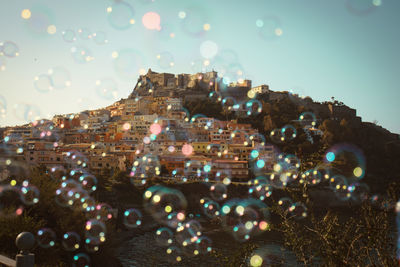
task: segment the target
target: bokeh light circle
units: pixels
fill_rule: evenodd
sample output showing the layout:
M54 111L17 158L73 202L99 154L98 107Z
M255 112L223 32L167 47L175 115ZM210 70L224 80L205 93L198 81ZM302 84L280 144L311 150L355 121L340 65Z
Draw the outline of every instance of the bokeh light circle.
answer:
M200 53L202 56L203 57L207 59L211 59L211 58L215 57L218 52L218 45L214 42L210 40L206 40L208 41L204 41L200 46Z
M111 6L107 8L107 18L110 25L114 28L118 30L125 30L130 28L135 22L134 18L135 12L133 8L129 3L122 1L115 1Z
M145 28L149 30L156 30L160 31L161 29L161 24L160 26L161 19L159 14L155 12L148 12L144 14L142 18L142 22Z

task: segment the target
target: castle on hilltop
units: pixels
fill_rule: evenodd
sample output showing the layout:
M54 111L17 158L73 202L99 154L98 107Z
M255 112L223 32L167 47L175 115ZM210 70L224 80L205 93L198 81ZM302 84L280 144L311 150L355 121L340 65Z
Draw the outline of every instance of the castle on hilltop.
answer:
M133 91L125 102L126 107L133 107L133 109L125 114L132 114L139 111L154 111L158 108L146 108L153 99L164 99L162 104L159 100L155 106L160 107L164 104L171 105L171 101L182 103L176 106L181 106L183 103L206 100L214 92L222 99L232 99L239 104L238 110L247 100L256 98L259 94L266 101L280 101L287 99L297 104L311 109L317 116L339 120L344 118L361 124L361 118L356 115L356 110L340 103L321 103L315 102L309 97L300 96L286 91L271 91L268 85L263 84L252 88L252 80L240 79L232 81L223 76L219 77L217 72L213 70L209 72L190 74L183 74L161 73L155 72L150 68L146 74L140 76ZM138 97L142 97L140 101L134 100ZM242 107L243 111L246 108Z
M213 70L209 72L192 74L181 74L161 73L155 72L149 69L146 75L140 75L140 76L130 98L138 96L169 97L180 97L185 100L204 99L208 96L210 92L218 92L222 97L229 96L238 99L244 99L248 96L248 92L252 89L252 82L249 80L239 79L238 81L228 82L228 80L223 77L219 77L217 72ZM270 89L266 84L261 86L257 87L257 93L265 93Z

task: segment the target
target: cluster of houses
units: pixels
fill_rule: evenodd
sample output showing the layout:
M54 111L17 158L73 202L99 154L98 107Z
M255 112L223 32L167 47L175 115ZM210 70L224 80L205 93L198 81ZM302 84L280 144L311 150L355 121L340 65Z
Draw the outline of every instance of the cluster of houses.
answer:
M85 111L75 114L57 115L51 120L36 121L27 125L4 128L2 134L2 145L7 148L0 153L12 150L13 156L25 161L29 165L43 165L49 168L56 166L71 168L76 162L71 161L71 153L79 156L81 166L88 169L93 173L101 173L107 169L130 170L137 159L146 155L155 155L164 172L162 175L171 175L175 170L184 168L184 164L189 161L198 163L197 170L193 167L194 173L206 165L210 166L213 174L229 170L231 177L238 179L248 179L252 161L251 154L255 149L265 161L265 171L271 170L276 152L274 146L266 144L262 136L249 124L239 123L235 121L219 121L214 118L190 115L184 107L185 101L204 100L214 91L221 97L233 97L239 101L251 98L255 95L268 93L272 99L280 97L281 93L269 91L268 86L251 87L251 81L245 80L227 84L214 72L176 75L165 73L157 73L150 70L147 74L140 76L133 93L126 99L122 99L103 109ZM189 151L182 152L185 146L190 145Z

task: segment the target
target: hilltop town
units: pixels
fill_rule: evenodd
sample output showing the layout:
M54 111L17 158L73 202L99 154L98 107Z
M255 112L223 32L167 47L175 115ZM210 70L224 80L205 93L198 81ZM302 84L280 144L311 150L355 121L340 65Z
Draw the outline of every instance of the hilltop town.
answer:
M131 255L132 247L129 242L135 243L134 250L154 242L160 261L169 256L168 249L160 246L158 229L155 236L150 234L155 225L162 224L162 230L194 224L197 240L210 240L203 244L181 242L179 231L174 232L174 241L179 249L207 247L207 253L196 256L202 262L216 262L224 254L208 252L220 250L227 240L237 248L235 253L228 252L224 258L231 260L236 253L243 260L243 252L258 244L255 234L267 241L272 235L294 244L310 244L313 252L343 244L345 253L331 252L334 263L338 256L350 252L355 230L369 245L373 228L373 237L385 258L394 254L384 245L394 243L387 212L393 209L393 201L381 196L387 192L399 192L400 140L398 136L373 123L362 122L355 110L334 99L322 103L285 91L271 91L268 85L253 86L250 80L231 82L215 72L176 75L151 71L140 76L131 94L104 108L54 116L51 120L41 119L25 125L0 129L0 180L5 186L0 188L4 203L10 207L11 217L3 216L0 226L5 244L11 244L20 231L37 231L37 221L47 227L38 231L37 240L43 231L57 230L57 234L75 232L85 238L81 248L88 252L94 266L118 266L119 259ZM60 246L54 246L51 253L44 251L44 261L59 262L65 253ZM88 223L94 221L105 228L98 234L107 239L88 239ZM168 259L174 264L192 260L196 253L188 251ZM12 208L18 199L28 200L26 210ZM113 247L128 247L120 252L110 252ZM199 231L203 227L205 233L212 233L210 239ZM18 191L20 182L22 194L10 195ZM359 251L347 257L360 256ZM303 250L293 245L293 251ZM17 249L11 247L9 254ZM327 239L318 239L327 234ZM144 239L138 242L136 236ZM221 232L223 228L229 235ZM327 233L325 229L334 229Z
M75 114L57 115L51 120L39 120L24 126L8 127L2 130L2 143L7 145L7 152L13 151L13 157L25 161L29 166L44 165L49 169L59 166L70 168L77 165L89 169L91 173L98 174L110 169L131 170L132 166L137 166L137 158L148 154L157 156L156 162L151 166L155 168L154 175L171 176L182 170L188 178L204 173L202 166L211 166L210 174L214 176L218 173L229 171L229 176L239 179L248 179L251 166L251 152L256 149L264 161L263 171L271 170L277 152L272 144L267 144L262 134L249 123L239 123L237 119L231 120L219 120L199 114L190 114L185 107L189 103L205 101L213 101L222 105L222 109L235 113L239 119L260 111L262 107L258 99L268 102L289 99L297 105L301 105L312 111L318 119L325 118L340 120L345 118L354 125L361 125L361 118L356 116L356 111L338 102L317 103L308 97L304 98L288 92L272 92L267 84L253 87L251 80L241 80L229 83L214 71L204 73L184 74L157 73L149 69L147 74L140 76L134 89L128 98L120 100L102 109L88 110ZM323 135L313 124L307 128L309 135ZM136 167L132 175L144 178L146 170L140 173ZM188 161L192 162L190 166L185 165Z

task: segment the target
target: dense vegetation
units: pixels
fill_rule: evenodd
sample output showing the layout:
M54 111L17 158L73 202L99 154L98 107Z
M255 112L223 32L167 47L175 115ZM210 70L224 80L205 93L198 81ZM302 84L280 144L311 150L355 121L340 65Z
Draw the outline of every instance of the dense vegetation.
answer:
M329 266L383 265L390 266L395 264L395 230L393 209L389 204L394 202L399 196L399 185L391 185L386 202L366 202L361 206L353 206L349 203L337 208L333 208L316 205L307 187L301 188L290 188L275 191L267 203L271 207L273 223L270 231L260 236L254 241L250 241L243 244L238 243L238 247L234 250L227 251L222 244L228 240L235 242L227 233L219 232L213 236L216 246L210 256L217 266L237 266L248 263L248 259L254 249L258 247L261 240L267 240L272 235L282 240L282 244L296 255L298 260L305 265L318 264ZM31 182L37 185L40 190L41 194L39 203L27 208L22 215L11 219L0 219L1 253L12 256L16 253L17 249L14 244L14 240L17 234L22 231L29 231L35 234L41 227L48 227L54 229L58 237L68 231L75 231L83 237L85 215L80 211L69 208L61 208L54 203L54 192L57 186L48 175L38 170L34 170L31 177ZM117 171L109 176L100 178L99 190L96 194L99 201L104 201L121 211L128 207L142 205L142 196L146 187L155 184L162 184L179 189L186 197L188 201L188 213L201 214L198 200L210 193L207 185L198 183L172 184L157 180L149 180L147 186L137 188L131 184L125 173ZM101 248L99 253L90 254L94 266L120 266L115 258L115 251L120 245L121 236L116 233L127 231L122 223L121 218L117 217L107 224L107 241ZM68 266L73 254L64 250L58 242L55 247L44 249L37 246L33 251L36 256L36 262L41 266ZM307 218L299 221L288 218L279 208L277 204L278 200L282 196L290 196L293 200L307 202L308 214ZM229 197L244 197L248 194L246 185L229 185ZM207 222L204 226L209 229L221 229L221 223L218 219ZM138 232L143 231L139 227Z
M61 237L67 232L74 232L78 233L83 241L86 217L82 210L75 207L69 207L63 208L56 204L55 199L55 192L60 186L60 182L53 179L46 171L44 167L39 167L30 171L29 182L37 187L40 193L40 198L38 203L31 206L26 206L22 215L9 218L5 217L0 217L0 253L14 257L18 250L15 244L15 238L20 232L27 231L36 234L39 229L46 228L50 228L56 233L57 241L54 247L48 248L42 248L36 245L32 251L35 255L35 262L40 266L69 266L72 262L72 258L74 254L85 251L83 247L83 242L81 244L81 248L75 252L71 252L65 251L61 245ZM114 266L117 261L113 255L114 246L112 238L107 240L102 248L101 253L94 253L91 257L92 262L97 266L102 266L95 263L104 263L108 266ZM10 183L11 180L15 180L20 185L27 177L15 177L11 176L3 183ZM113 237L115 229L112 222L107 228L108 236ZM4 195L1 200L5 202L9 199ZM12 208L8 204L7 208ZM102 195L102 192L97 193Z

